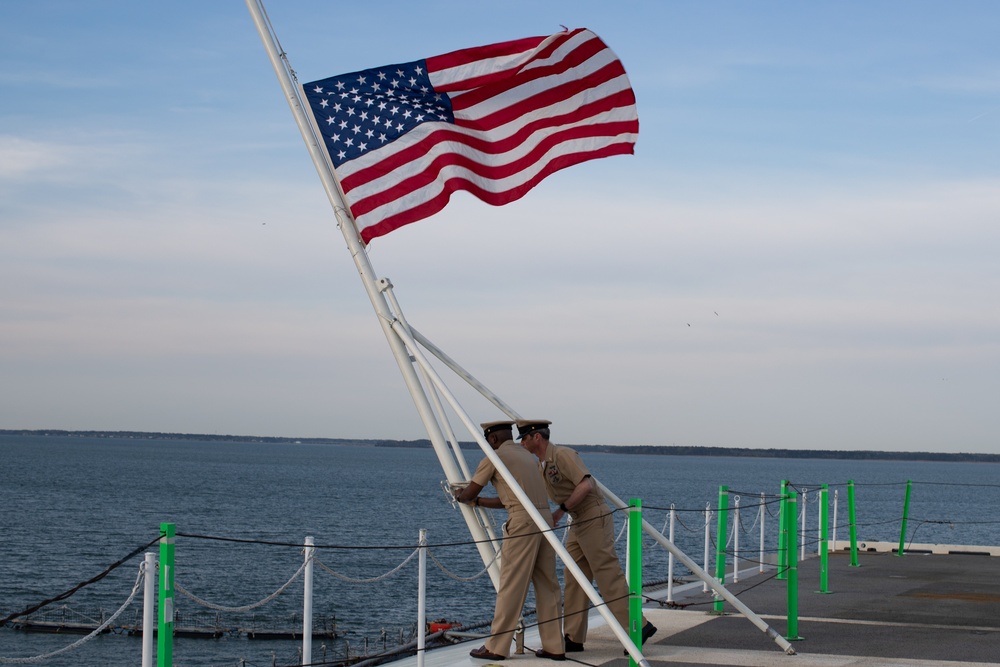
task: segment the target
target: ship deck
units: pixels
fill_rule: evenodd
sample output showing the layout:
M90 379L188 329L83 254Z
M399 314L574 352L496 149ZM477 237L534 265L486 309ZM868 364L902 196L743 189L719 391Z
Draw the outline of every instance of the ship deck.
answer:
M852 566L849 553L839 552L829 555L828 593L820 593L819 558L812 557L798 564L798 639L792 642L796 655L788 655L747 619L727 606L722 615L712 613L712 599L698 584L675 589L674 600L681 608L666 608L656 603L647 604L643 612L659 629L642 650L651 667L884 667L974 667L1000 664L1000 558L987 555L910 553L901 557L891 553L861 552L858 566ZM730 589L779 634L787 636L787 582L774 578L774 569L730 584ZM627 667L629 660L610 630L596 613L584 652L567 654L566 667L576 664L605 667ZM473 641L427 652L425 667L484 667L489 663L469 657L467 651L482 643ZM551 666L553 661L538 659L528 650L502 663L532 667ZM537 633L527 631L524 645L532 649L539 647ZM416 666L416 657L392 663L406 667Z

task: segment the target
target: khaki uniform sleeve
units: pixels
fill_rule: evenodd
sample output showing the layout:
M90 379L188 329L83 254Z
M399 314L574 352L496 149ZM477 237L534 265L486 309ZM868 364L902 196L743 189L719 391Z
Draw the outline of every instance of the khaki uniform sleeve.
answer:
M479 464L473 476L471 481L484 488L488 486L496 471L495 467L488 457L484 457Z

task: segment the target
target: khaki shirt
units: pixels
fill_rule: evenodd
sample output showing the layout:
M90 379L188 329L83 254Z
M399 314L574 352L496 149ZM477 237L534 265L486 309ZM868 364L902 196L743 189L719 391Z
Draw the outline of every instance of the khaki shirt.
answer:
M587 476L591 474L576 451L567 447L554 445L550 443L547 448L545 458L542 464L542 470L545 486L552 501L558 504L565 502L570 496L576 487ZM569 513L574 516L596 503L600 503L603 499L595 486L591 493Z
M547 512L549 508L545 485L540 474L536 458L513 440L507 440L495 451L536 508ZM497 491L498 496L508 513L525 512L510 486L497 471L488 457L481 460L471 480L482 487L492 482Z

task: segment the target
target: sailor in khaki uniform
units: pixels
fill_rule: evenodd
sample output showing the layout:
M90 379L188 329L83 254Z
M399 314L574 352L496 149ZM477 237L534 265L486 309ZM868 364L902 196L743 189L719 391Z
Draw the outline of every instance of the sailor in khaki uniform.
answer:
M565 544L568 552L586 576L596 583L599 593L616 619L627 632L629 628L629 590L615 549L613 511L604 500L581 457L575 450L549 442L551 422L543 420L518 420L517 425L521 445L539 459L549 498L560 507L552 513L556 525L566 512L573 518ZM565 647L568 652L582 651L587 636L589 599L577 580L567 572L565 576L564 611ZM642 617L642 644L656 632L656 627Z
M470 483L456 498L461 502L491 508L504 507L508 513L501 550L500 579L491 634L484 646L469 652L474 658L502 660L509 656L512 639L520 619L530 583L534 585L538 626L542 647L535 656L557 660L566 660L560 621L560 590L555 567L555 552L489 458L484 458L477 468ZM534 458L512 439L512 421L482 423L485 438L543 518L551 524L551 516L545 486ZM499 498L479 498L479 492L492 481Z

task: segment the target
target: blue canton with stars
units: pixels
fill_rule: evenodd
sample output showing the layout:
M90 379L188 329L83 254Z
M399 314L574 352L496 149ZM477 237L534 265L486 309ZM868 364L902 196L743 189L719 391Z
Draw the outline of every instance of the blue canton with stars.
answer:
M436 92L430 82L424 59L413 62L366 70L337 76L304 84L303 89L321 132L329 154L335 167L393 141L422 123L431 121L454 123L451 101L446 94Z

